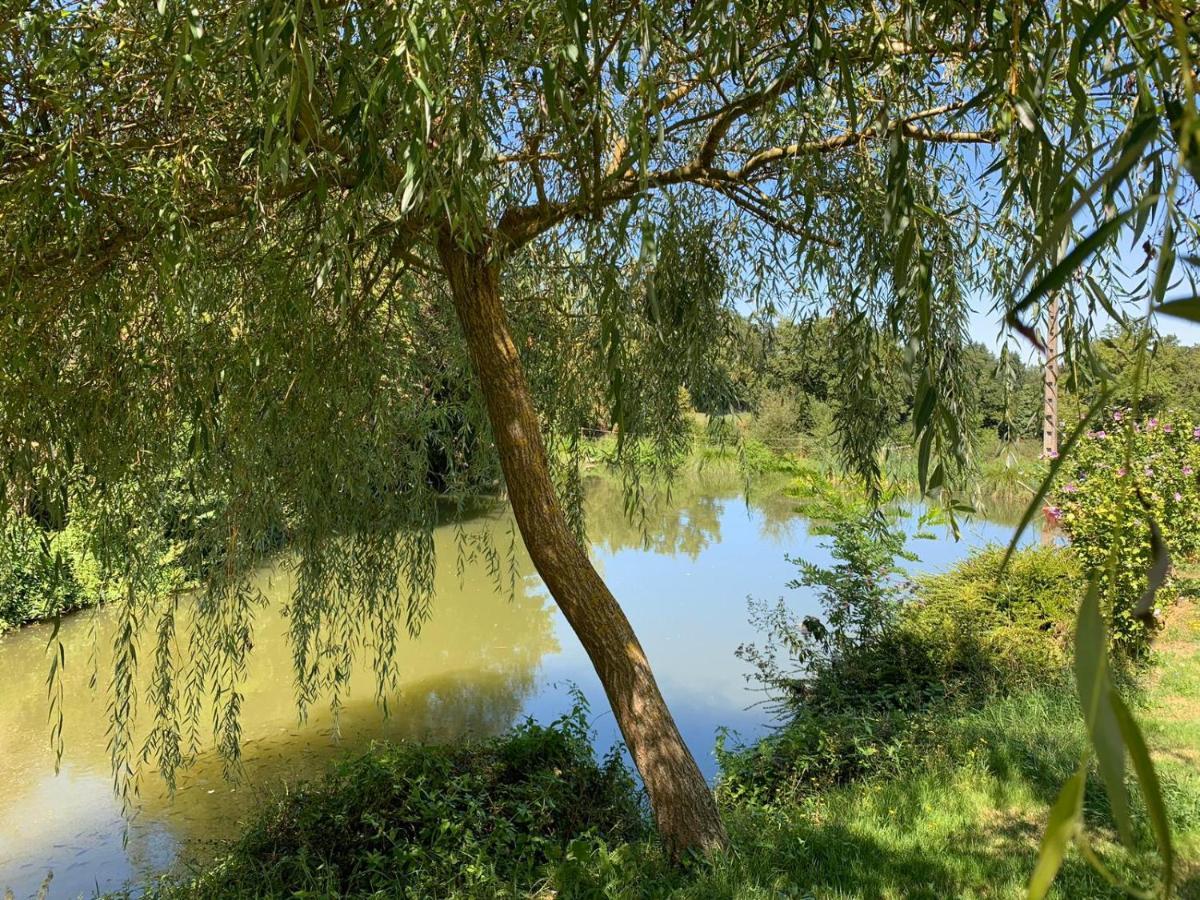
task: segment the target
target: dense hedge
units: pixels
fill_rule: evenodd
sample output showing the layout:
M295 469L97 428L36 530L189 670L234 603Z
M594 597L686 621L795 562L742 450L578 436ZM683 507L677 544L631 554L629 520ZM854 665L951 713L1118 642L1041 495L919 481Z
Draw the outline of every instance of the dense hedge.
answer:
M104 602L128 590L128 583L114 565L107 573L98 556L99 535L104 526L96 521L100 513L81 505L74 508L70 519L61 530L50 529L30 516L15 514L0 518L0 634L16 627ZM156 597L192 586L202 565L198 553L157 521L128 529L131 545L137 548L137 589Z
M64 545L64 539L48 535L29 517L14 517L4 525L0 539L0 633L31 621L47 618L77 608L86 602L86 594L76 569L76 557Z

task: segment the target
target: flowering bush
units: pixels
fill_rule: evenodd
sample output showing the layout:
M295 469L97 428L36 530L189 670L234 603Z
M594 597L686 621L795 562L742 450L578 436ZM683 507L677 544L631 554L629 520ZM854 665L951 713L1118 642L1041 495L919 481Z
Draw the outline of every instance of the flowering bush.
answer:
M1089 433L1076 449L1052 498L1047 515L1061 525L1089 571L1100 572L1103 601L1110 613L1113 641L1125 651L1136 652L1146 644L1146 626L1134 617L1135 608L1146 589L1153 556L1150 520L1156 522L1174 561L1194 557L1200 550L1200 427L1186 421L1150 418L1140 423L1129 422L1128 414L1117 410L1103 429ZM1159 590L1154 615L1174 596L1170 581Z

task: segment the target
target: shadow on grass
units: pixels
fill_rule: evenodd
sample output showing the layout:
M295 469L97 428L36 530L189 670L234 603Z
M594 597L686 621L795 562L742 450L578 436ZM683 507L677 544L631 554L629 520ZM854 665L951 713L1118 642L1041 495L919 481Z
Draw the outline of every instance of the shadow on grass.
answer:
M889 830L872 835L872 828L838 824L796 824L759 841L757 847L748 847L744 842L755 838L745 834L738 842L739 859L732 871L696 882L685 892L687 896L720 897L758 896L745 890L752 884L770 897L876 898L1021 897L1036 859L1042 824L1029 817L1013 816L991 824L957 829L948 834L925 837L918 831ZM1079 859L1067 859L1058 880L1057 897L1117 898L1124 897Z

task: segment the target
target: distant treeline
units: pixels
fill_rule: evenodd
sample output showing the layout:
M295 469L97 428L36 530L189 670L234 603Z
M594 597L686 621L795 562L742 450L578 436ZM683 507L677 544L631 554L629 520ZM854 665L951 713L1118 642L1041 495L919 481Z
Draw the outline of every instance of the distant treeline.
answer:
M709 414L752 413L757 438L783 448L800 440L821 443L831 434L838 404L854 401L840 362L838 326L828 317L801 321L785 319L766 329L740 316L731 317L731 339L719 363L722 377L713 381L720 389L692 389L691 399L696 409ZM1043 365L1029 353L1004 350L998 355L982 343L970 342L962 349L959 365L967 373L964 384L976 428L1008 440L1037 437L1042 429ZM1116 384L1112 404L1117 407L1133 406L1133 392L1123 386L1136 366L1139 350L1138 335L1113 329L1093 346L1090 359L1064 360L1060 366L1060 418L1065 424L1094 401L1105 381ZM1150 415L1169 409L1200 417L1200 346L1183 346L1175 336L1159 336L1148 342L1145 361L1150 373L1148 387L1137 400L1142 414ZM877 362L890 389L881 398L880 415L890 429L900 429L912 418L916 373L902 346L883 340Z

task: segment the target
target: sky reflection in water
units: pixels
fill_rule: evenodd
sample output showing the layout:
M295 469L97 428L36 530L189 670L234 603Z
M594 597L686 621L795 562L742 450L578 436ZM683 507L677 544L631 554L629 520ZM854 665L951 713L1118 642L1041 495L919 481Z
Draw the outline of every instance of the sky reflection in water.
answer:
M377 707L368 664L356 672L336 743L328 710L317 706L303 725L297 723L285 622L276 610L291 591L291 576L280 568L257 576L273 607L259 615L246 685L243 718L246 778L235 784L226 780L219 760L210 752L182 777L173 801L153 774L144 779L136 811L126 818L112 792L106 737L106 698L88 688L94 624L102 686L111 657L112 618L106 613L77 615L62 623L67 656L66 753L60 775L54 776L45 707L46 627L37 626L0 639L5 691L0 706L0 890L9 886L18 898L33 896L51 871L50 898L87 896L163 870L179 859L204 854L205 842L229 837L257 797L287 780L321 772L330 760L379 738L441 740L498 733L526 715L546 722L569 710L573 685L587 696L600 749L610 747L618 734L602 690L578 642L550 601L521 547L518 551L516 596L498 596L481 560L468 560L461 582L450 528L439 534L435 611L420 638L401 647L402 688L386 721ZM622 516L619 487L607 479L594 479L589 489L589 537L597 564L632 620L687 741L709 777L715 773L714 739L722 725L749 739L769 728L770 718L734 650L757 637L747 620L747 598L785 598L800 613L814 609L812 594L784 587L796 574L785 553L827 563L830 554L777 484L762 485L746 501L738 478L711 473L681 479L668 500L650 505L644 532ZM918 571L943 570L977 546L1010 539L1012 526L977 520L966 524L958 544L941 528L935 540L913 541ZM472 519L465 528L493 532L498 547L508 547L512 523L506 513Z

